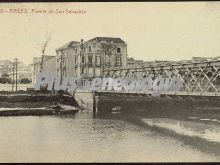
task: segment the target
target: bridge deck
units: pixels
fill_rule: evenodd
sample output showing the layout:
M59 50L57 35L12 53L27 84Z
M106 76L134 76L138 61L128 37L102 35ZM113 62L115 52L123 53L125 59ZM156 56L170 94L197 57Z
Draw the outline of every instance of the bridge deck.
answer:
M168 91L160 93L163 95L173 95L188 96L220 96L220 93L199 92L189 92L179 91L175 92L171 91ZM153 93L149 91L150 92L133 92L117 91L97 91L97 93L104 93L109 94L107 93L124 94L143 94L150 95Z

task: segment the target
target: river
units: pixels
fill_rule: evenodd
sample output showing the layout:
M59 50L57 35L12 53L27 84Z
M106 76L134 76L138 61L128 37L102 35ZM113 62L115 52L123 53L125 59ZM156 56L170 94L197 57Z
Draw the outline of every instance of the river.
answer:
M74 115L62 116L45 116L39 117L35 116L7 117L0 117L0 161L3 162L159 162L200 161L220 161L220 155L219 140L220 128L218 123L210 123L209 127L207 123L199 122L159 118L148 118L138 119L131 122L124 117L120 116L100 117L93 118L92 112L84 111ZM160 128L155 130L155 127Z

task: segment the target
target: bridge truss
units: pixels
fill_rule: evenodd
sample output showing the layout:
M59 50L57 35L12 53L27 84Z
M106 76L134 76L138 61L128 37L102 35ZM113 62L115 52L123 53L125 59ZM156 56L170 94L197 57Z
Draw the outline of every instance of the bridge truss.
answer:
M180 78L183 83L183 86L180 91L176 92L177 91L164 91L164 93L171 93L182 95L180 94L186 95L184 94L197 95L220 95L220 60L218 59L213 59L211 60L200 61L198 62L186 61L171 63L162 63L154 65L150 65L138 67L123 68L114 68L108 69L103 71L103 76L106 77L116 78L121 77L121 78L132 77L136 77L137 73L141 72L145 74L145 77L149 77L153 79L154 79L160 75L163 76L167 76L167 72L169 72L173 74L170 76L176 76Z

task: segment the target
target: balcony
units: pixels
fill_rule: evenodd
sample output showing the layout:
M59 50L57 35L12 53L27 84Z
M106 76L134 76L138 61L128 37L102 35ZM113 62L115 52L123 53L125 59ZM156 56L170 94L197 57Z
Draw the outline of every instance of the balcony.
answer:
M120 53L116 53L116 57L122 57L122 54Z
M100 63L96 63L95 67L96 66L97 67L101 67L101 64Z

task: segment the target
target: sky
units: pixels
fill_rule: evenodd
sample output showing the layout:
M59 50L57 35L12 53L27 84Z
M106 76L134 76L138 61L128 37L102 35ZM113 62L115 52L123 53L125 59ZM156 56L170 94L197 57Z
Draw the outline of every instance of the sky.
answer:
M99 2L94 3L85 2L81 3L7 3L0 3L0 60L11 59L17 58L27 64L32 62L33 57L40 57L43 44L50 35L51 39L46 48L45 54L50 55L56 55L55 50L68 42L73 41L87 40L96 37L119 37L127 43L128 57L133 57L136 59L148 61L157 60L188 60L195 56L200 57L213 57L220 56L220 2L125 2L118 3L114 2L103 3ZM84 14L49 13L38 13L32 12L32 9L36 10L46 10L46 12L50 10L82 10L87 12ZM29 13L10 13L11 9L23 9Z

